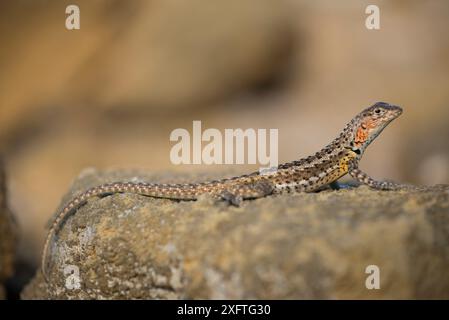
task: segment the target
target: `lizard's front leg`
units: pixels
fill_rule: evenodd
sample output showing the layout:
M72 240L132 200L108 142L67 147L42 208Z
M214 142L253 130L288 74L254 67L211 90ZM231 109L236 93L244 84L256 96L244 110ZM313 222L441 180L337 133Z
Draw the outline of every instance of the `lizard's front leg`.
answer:
M372 178L367 174L360 170L356 162L352 162L349 167L348 173L355 179L359 182L367 185L375 189L380 190L392 190L407 189L408 187L407 185L399 184L391 182L385 181L377 181Z

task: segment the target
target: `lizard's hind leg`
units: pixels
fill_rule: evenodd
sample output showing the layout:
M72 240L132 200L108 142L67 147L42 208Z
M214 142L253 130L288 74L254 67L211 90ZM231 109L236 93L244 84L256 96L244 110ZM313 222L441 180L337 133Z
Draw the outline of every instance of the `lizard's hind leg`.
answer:
M244 199L255 199L264 197L273 194L275 189L273 183L267 180L260 180L241 186L235 186L223 190L219 195L221 199L226 201L230 204L235 206L239 206Z

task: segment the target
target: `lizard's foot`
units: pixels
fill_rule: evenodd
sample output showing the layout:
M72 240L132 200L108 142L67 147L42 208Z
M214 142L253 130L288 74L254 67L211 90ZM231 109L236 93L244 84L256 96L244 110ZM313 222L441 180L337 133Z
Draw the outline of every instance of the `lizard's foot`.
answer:
M394 191L407 190L412 190L416 188L414 186L388 181L375 181L377 182L373 185L369 185L371 187L378 190Z
M241 196L236 195L229 191L225 190L220 194L220 198L228 203L228 204L233 205L237 207L240 206L241 203L243 199Z

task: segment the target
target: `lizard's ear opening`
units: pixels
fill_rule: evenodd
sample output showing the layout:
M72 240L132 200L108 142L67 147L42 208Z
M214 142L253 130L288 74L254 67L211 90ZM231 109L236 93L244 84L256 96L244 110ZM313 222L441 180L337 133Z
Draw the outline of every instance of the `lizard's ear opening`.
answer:
M361 155L361 151L360 148L355 146L354 141L351 141L350 144L351 150L356 153L356 154Z

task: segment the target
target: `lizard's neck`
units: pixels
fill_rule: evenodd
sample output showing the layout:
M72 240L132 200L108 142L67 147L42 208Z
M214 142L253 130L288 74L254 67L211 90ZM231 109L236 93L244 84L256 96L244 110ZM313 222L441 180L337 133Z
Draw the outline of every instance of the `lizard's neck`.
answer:
M356 154L358 159L360 160L368 144L356 145L355 142L357 127L358 129L360 118L356 117L350 121L344 128L341 132L339 136L332 141L326 148L330 147L334 149L338 152L346 150L352 150Z

